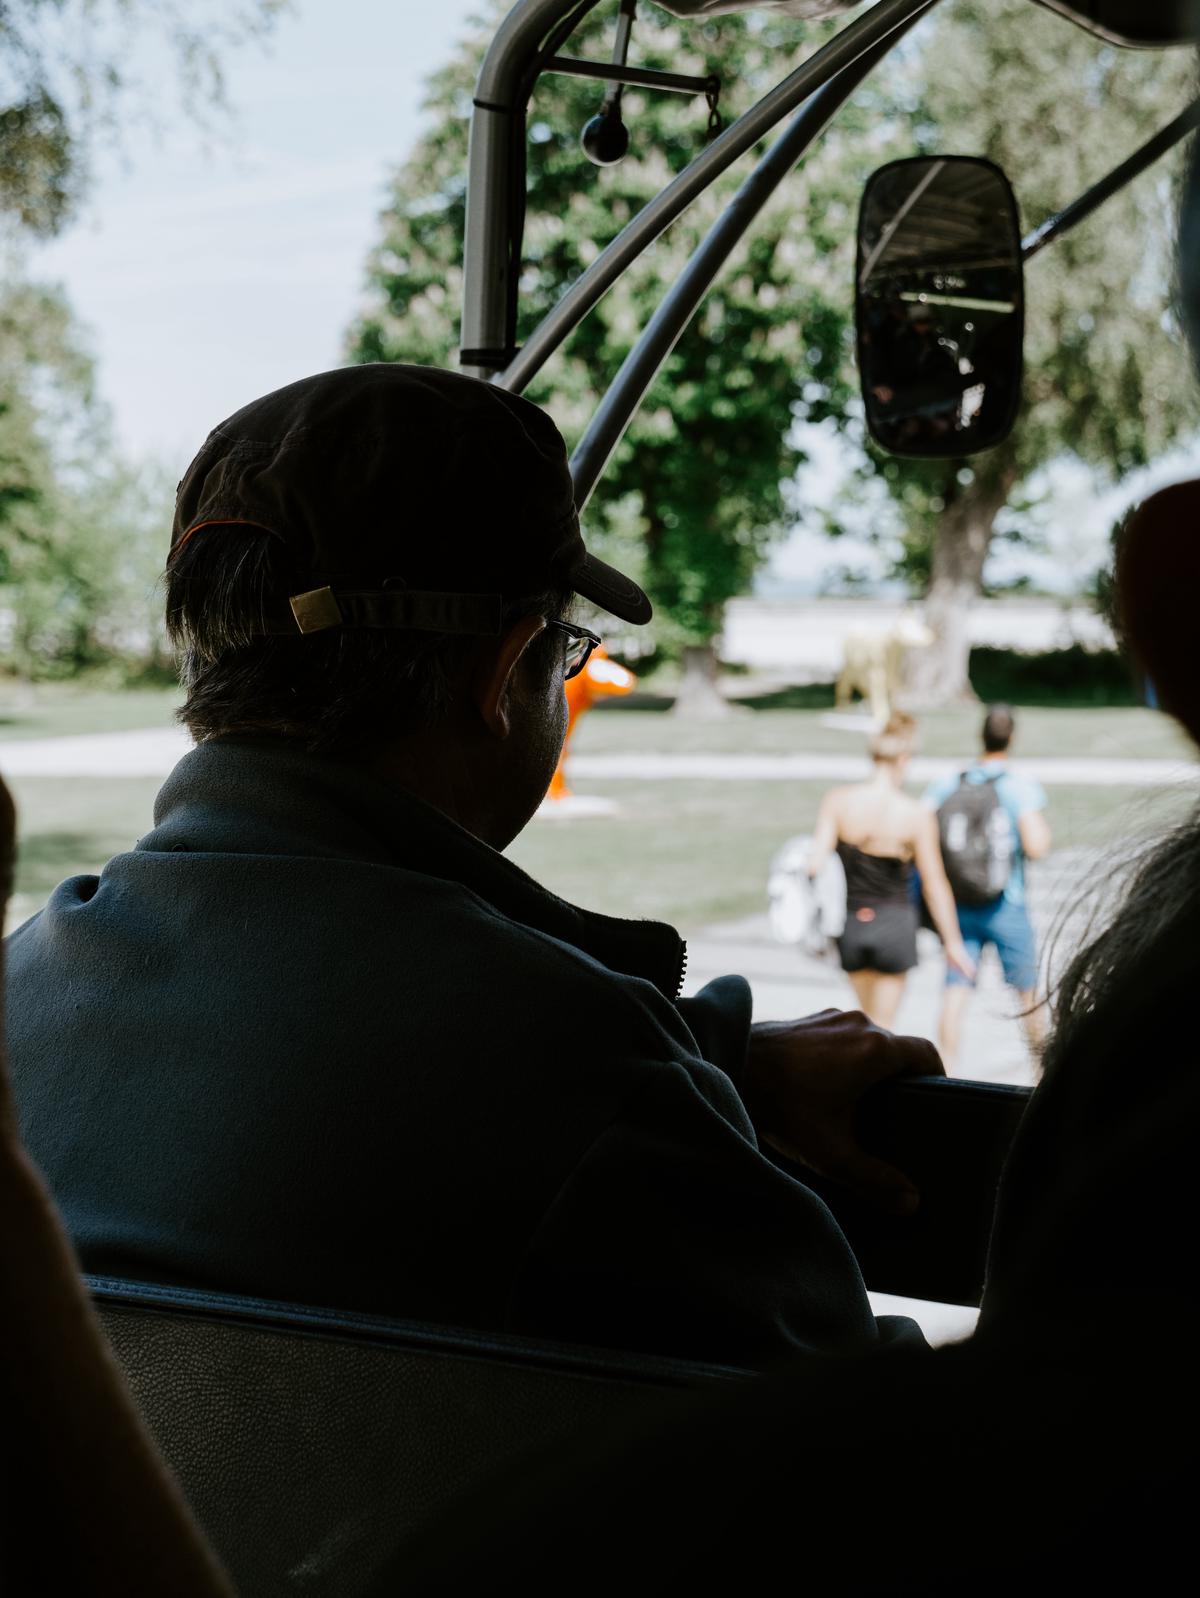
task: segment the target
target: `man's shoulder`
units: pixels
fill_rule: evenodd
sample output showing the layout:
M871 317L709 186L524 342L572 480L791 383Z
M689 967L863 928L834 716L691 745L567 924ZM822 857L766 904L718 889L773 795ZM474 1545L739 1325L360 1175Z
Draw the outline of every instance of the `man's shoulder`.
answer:
M495 950L496 969L510 985L514 1008L557 1018L564 1047L573 1046L570 1040L592 1052L615 1051L648 1058L697 1060L694 1034L676 1004L649 978L612 968L594 954L542 928L513 919L482 900L476 907L490 926L484 936Z
M60 884L45 909L10 938L10 1023L23 1038L52 1027L67 970L85 1008L107 1007L114 984L123 991L127 1010L156 1014L182 1048L201 1011L240 1033L240 1015L259 1033L268 1018L306 1012L320 994L314 1030L324 1036L334 1017L357 1016L364 1055L382 1058L398 1039L440 1037L452 1056L475 1048L518 1052L531 1080L584 1066L586 1077L616 1081L637 1062L674 1062L703 1077L705 1040L654 979L622 970L546 929L528 924L460 882L355 862L290 863L288 890L272 898L284 875L281 862L245 857L221 864L218 884L197 856L118 856L101 880Z
M56 930L53 924L55 915L76 910L88 904L97 891L100 879L94 874L81 874L62 881L55 887L44 905L8 932L2 941L11 977L17 963L26 956L34 956L42 941L53 942Z

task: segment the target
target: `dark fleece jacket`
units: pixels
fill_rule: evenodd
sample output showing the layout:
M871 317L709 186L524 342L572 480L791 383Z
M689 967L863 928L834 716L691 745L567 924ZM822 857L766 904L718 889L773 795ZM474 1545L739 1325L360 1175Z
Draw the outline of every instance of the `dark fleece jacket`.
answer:
M909 1323L875 1322L850 1248L821 1200L763 1156L735 1084L746 1052L751 996L742 978L721 978L691 1000L677 1000L685 949L672 928L590 915L556 898L442 814L357 770L268 740L221 739L187 754L158 795L153 832L95 876L73 877L10 940L9 1039L23 1134L69 1224L85 1269L466 1326L508 1330L733 1363L758 1364L799 1348L842 1350L919 1337Z

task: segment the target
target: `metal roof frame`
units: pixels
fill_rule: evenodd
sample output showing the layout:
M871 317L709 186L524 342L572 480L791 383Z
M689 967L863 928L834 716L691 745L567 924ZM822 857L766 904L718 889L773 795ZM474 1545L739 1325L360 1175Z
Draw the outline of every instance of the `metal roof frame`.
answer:
M733 249L769 199L860 82L940 0L877 0L725 129L650 201L567 290L519 350L515 349L516 287L524 209L526 107L534 85L569 35L603 0L518 0L494 36L477 83L470 140L460 361L466 370L519 393L632 262L728 168L790 114L793 120L754 168L659 305L601 401L571 460L581 510L651 384ZM1075 226L1200 123L1200 98L1110 174L1025 237L1022 256L1027 260ZM1061 0L1034 0L1119 43L1104 19L1127 12L1134 18L1149 9L1139 1L1097 0L1087 7ZM1172 36L1157 43L1175 43L1194 0L1172 0L1160 10L1175 15Z

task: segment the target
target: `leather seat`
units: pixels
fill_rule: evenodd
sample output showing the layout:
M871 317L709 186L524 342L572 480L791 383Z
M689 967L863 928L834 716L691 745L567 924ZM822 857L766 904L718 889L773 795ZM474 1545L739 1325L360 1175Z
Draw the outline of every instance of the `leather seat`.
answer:
M742 1373L662 1359L579 1349L105 1278L88 1278L101 1321L141 1411L202 1524L246 1598L291 1594L351 1598L362 1591L409 1531L481 1473L495 1471L526 1449L564 1439L628 1406L667 1405L678 1390L737 1379Z

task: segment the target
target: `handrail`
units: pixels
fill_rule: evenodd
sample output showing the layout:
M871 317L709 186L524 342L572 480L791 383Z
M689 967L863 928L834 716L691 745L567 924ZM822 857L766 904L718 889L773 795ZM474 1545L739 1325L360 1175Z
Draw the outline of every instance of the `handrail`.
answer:
M577 12L581 19L602 0L520 0L502 21L486 54L476 85L468 154L461 357L464 369L488 377L509 337L509 248L514 226L514 204L517 194L512 165L518 150L512 120L524 112L522 84L543 43L564 20ZM523 140L519 155L524 162Z

